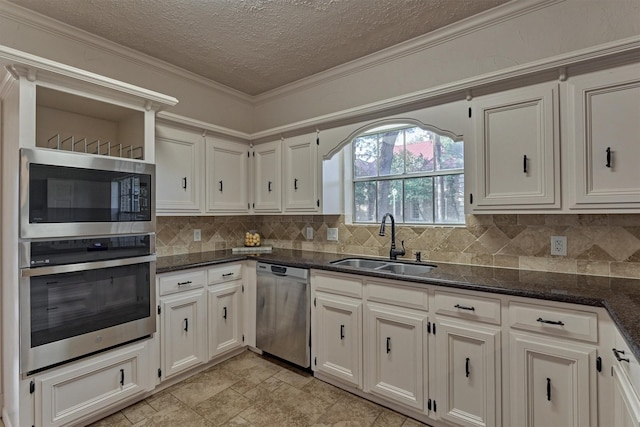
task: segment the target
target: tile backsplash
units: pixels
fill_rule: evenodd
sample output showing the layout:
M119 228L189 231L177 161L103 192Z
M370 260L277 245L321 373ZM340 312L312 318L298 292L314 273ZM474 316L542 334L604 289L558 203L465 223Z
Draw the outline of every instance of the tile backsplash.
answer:
M465 227L397 225L397 246L404 239L408 259L414 259L414 251L421 251L423 261L460 263L544 271L640 278L640 214L564 215L467 215ZM384 237L378 235L379 225L347 225L341 215L272 215L274 216L157 217L157 252L159 256L216 250L243 246L245 231L256 229L262 236L262 244L279 248L309 250L342 254L377 256L389 256L390 229ZM567 236L567 256L550 256L550 236ZM327 228L338 228L338 242L327 241ZM314 239L305 239L305 229L310 226L314 228ZM201 229L201 242L193 242L193 229Z

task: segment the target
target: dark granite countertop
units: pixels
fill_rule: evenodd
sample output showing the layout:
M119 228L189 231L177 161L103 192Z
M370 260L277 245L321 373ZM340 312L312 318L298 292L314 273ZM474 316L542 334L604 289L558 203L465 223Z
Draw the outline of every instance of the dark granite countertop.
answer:
M406 281L416 284L436 285L454 288L496 293L602 307L606 308L637 358L640 358L640 279L633 279L544 272L443 263L436 263L437 268L419 277L399 275L377 271L332 265L331 261L355 256L306 251L275 249L272 253L250 254L233 254L231 250L215 251L163 257L158 258L157 273L163 273L249 259L282 264L295 267L310 268Z

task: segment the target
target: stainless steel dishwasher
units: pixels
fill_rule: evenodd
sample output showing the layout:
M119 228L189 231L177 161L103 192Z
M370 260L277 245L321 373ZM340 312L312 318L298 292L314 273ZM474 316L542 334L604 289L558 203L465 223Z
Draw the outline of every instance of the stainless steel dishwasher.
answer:
M257 267L256 335L256 346L263 351L305 368L310 367L310 300L309 271L304 269L258 262Z

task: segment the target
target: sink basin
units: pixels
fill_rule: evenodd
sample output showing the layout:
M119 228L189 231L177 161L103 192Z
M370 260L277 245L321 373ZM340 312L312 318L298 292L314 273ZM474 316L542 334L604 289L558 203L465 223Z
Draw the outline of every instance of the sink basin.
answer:
M375 269L384 266L388 264L388 262L383 260L375 260L355 258L349 258L341 260L332 262L332 264L337 265L351 267L367 269Z
M395 263L393 264L388 264L375 269L378 271L383 271L390 272L396 274L406 275L413 276L419 276L429 272L436 267L432 265L424 265Z
M338 266L350 267L383 272L401 275L416 276L420 276L433 270L437 266L426 264L418 264L402 263L384 260L377 260L358 258L348 258L331 262L331 264Z

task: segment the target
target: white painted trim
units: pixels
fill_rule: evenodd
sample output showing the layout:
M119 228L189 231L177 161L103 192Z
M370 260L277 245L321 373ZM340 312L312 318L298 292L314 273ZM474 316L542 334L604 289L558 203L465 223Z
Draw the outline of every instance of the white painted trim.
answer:
M406 109L411 106L421 106L429 101L434 101L445 98L449 101L465 99L468 91L482 87L519 78L531 77L563 68L592 61L613 58L619 55L635 52L640 52L640 35L567 53L494 72L399 96L312 118L269 129L251 134L252 140L260 140L288 133L310 131L330 127L332 123L349 121L353 122L364 120L368 117L388 111L392 113L398 113L393 110Z
M254 96L254 105L259 105L275 98L281 97L296 91L313 87L389 62L420 52L480 30L514 18L567 0L522 0L513 1L449 25L421 36L409 40L319 73L261 94Z
M253 97L224 85L198 75L189 71L135 50L118 44L91 33L71 26L4 0L0 0L0 15L19 23L59 37L66 38L86 45L92 49L96 49L121 58L132 63L170 73L234 97L243 102L250 103Z
M212 124L165 111L157 113L156 117L158 121L164 121L179 124L200 130L213 132L215 134L237 138L242 140L248 144L253 136L247 133Z
M2 413L2 422L3 422L5 427L13 427L13 425L11 421L5 408L3 406Z
M0 100L3 99L16 81L13 77L10 72L6 71L2 80L0 83Z
M0 62L8 67L7 70L11 74L17 73L21 74L19 68L24 67L30 70L34 69L36 73L36 79L49 73L57 77L61 76L83 82L85 82L123 94L151 101L156 104L156 107L170 107L175 105L179 102L176 98L103 76L40 57L8 47L0 45Z

